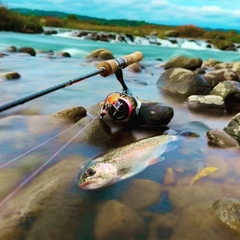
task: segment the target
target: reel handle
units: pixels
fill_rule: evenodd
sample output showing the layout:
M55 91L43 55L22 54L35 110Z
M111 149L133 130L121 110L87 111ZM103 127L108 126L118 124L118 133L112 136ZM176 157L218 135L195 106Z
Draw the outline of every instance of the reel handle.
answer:
M142 60L143 56L141 52L138 51L133 53L116 59L110 60L103 62L99 63L97 67L99 69L103 69L103 72L100 73L101 76L106 77L114 73L119 69L121 69L125 68L130 65L136 62L138 62Z

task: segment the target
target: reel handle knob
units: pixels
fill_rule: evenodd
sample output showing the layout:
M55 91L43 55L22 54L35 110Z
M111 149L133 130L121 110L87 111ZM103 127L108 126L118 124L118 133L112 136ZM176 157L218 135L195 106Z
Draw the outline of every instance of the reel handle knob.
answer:
M103 62L99 63L97 67L99 69L103 68L103 72L100 73L101 76L106 77L114 73L119 69L121 69L125 68L133 63L141 61L143 57L142 53L138 51L137 51L133 53L116 59L110 60Z

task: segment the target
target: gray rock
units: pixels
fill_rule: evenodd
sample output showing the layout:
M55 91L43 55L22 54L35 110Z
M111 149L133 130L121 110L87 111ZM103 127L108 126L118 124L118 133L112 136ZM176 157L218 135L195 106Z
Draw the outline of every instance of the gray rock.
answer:
M186 101L187 105L187 106L190 110L197 111L203 109L214 109L222 111L224 111L225 107L223 98L221 96L213 95L192 95L188 97Z
M224 127L224 131L230 135L239 142L240 142L240 113L238 113L238 114L231 118L229 122L225 128Z
M191 70L196 70L196 69L201 67L202 63L202 60L199 58L190 58L182 56L178 56L173 58L164 64L164 68L166 69L175 68L173 67L179 68L183 68Z
M176 93L180 95L182 95L186 97L193 95L205 95L210 93L211 89L206 80L202 78L199 74L193 73L192 71L181 68L174 68L166 70L162 75L161 75L156 84L163 89L168 91L172 93Z
M172 108L161 103L155 102L142 102L142 104L137 117L136 119L138 124L141 126L149 127L153 127L166 126L171 120L173 118L174 112Z
M208 131L206 135L207 135L208 141L209 144L217 147L228 148L230 148L239 147L238 142L227 133L225 131L217 129L212 129Z
M27 47L23 47L19 49L19 52L23 53L27 53L32 56L36 56L36 52L33 48Z
M219 83L227 80L238 81L239 83L240 79L240 78L238 74L232 70L230 69L220 69L218 70L212 71L205 74L204 77L204 78L212 88L216 86Z

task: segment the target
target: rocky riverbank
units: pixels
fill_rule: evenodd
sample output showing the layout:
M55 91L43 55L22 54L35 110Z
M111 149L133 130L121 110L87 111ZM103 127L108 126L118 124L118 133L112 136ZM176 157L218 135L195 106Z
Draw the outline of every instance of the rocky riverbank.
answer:
M124 70L127 76L135 76L127 80L129 85L136 82L144 91L149 91L148 85L150 77L142 78L146 72L153 74L157 79L154 85L165 98L164 102L142 101L141 124L134 119L131 125L116 123L104 117L105 124L94 117L98 116L103 102L98 102L90 107L76 106L45 116L36 111L26 114L26 110L0 119L1 139L1 164L8 164L0 170L0 178L4 184L0 192L0 239L60 239L64 240L85 239L124 239L128 238L149 240L162 239L174 240L179 239L210 239L214 240L239 239L239 221L233 221L239 218L234 214L239 207L240 196L238 190L239 180L239 157L240 123L239 103L240 99L238 62L221 63L212 59L205 61L199 58L188 58L180 56L165 62L159 62L155 65L140 62ZM86 192L76 188L75 177L82 164L98 154L119 146L147 137L162 133L171 134L183 134L175 150L165 156L165 160L156 165L150 166L143 172L131 179L98 191ZM10 51L0 60L3 61L13 53L22 58L34 59L40 54L50 61L69 59L55 52L40 52L34 49L24 48L26 52L20 52L17 47L14 53ZM114 58L114 53L106 49L98 49L85 57L84 64L96 65L99 61ZM8 163L15 152L20 154L54 137L46 146L18 160ZM224 115L229 121L218 129L208 126L209 118L213 115L220 119ZM53 161L40 170L41 166L69 141L72 142ZM1 70L1 82L10 84L21 83L22 77L14 80L14 73L10 83L5 71ZM187 123L183 125L176 114L179 109L187 109L182 116ZM204 114L206 120L199 122L197 114ZM226 206L230 204L231 208L225 216ZM18 187L26 181L25 185L21 188ZM19 70L19 76L25 75ZM212 166L216 170L211 173ZM205 175L200 173L205 169ZM83 104L85 99L80 99Z

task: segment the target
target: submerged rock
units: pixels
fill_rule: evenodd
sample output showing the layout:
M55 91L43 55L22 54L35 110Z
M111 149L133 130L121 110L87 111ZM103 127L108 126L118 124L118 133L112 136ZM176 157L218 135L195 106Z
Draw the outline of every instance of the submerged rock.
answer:
M197 111L207 109L211 109L211 110L215 109L220 111L224 111L225 107L224 101L222 97L221 96L213 95L191 95L193 96L189 96L186 101L188 108L191 110Z
M81 107L77 106L79 107L74 107L62 110L58 112L54 113L49 116L53 117L57 117L61 118L75 122L79 121L82 118L86 116L86 112L87 113L85 108L83 107Z
M217 129L212 129L207 132L208 143L211 145L224 148L228 148L239 147L238 142L228 134L225 131Z
M164 175L163 181L164 185L173 185L177 182L176 181L174 174L174 170L171 168L167 168Z
M134 179L127 190L122 196L121 198L123 203L135 210L142 210L158 202L162 191L165 190L163 186L153 181L145 179Z
M95 219L94 226L94 234L96 240L104 240L109 239L107 240L124 239L135 239L135 237L143 232L144 226L144 222L141 216L134 211L117 201L115 200L111 200L104 203L101 207ZM108 214L111 213L111 215Z
M225 128L224 129L225 132L227 133L239 142L240 142L240 113L238 113L238 114L231 118L229 122Z
M212 204L209 202L204 202L197 204L193 201L183 210L174 230L172 235L171 240L210 240L226 240L228 239L235 240L239 239L239 235L229 229L225 228L215 220L215 217L209 212L209 208ZM191 194L187 197L191 198Z
M221 199L214 201L211 208L212 212L214 215L216 217L221 221L234 230L240 232L240 201L236 199L232 198L224 198L222 199Z
M196 70L196 69L201 67L202 63L202 60L199 58L190 58L182 56L178 56L171 59L163 65L165 69L176 68L182 68L192 70Z
M226 81L226 80L237 81L239 82L240 80L240 78L238 74L232 70L230 69L220 69L218 70L212 71L205 74L204 77L204 78L212 88L216 86L218 83Z
M156 84L158 86L165 90L166 90L172 93L176 93L180 95L182 95L186 97L193 95L205 95L210 93L211 89L206 80L202 78L199 74L193 73L192 71L181 68L173 68L165 71L159 78Z
M36 52L33 48L27 47L23 47L19 49L19 52L23 53L27 53L32 56L36 56Z
M165 126L170 122L173 117L174 113L173 108L169 107L164 104L156 102L153 102L143 101L140 109L138 114L136 118L137 123L141 126L148 127L154 127Z

